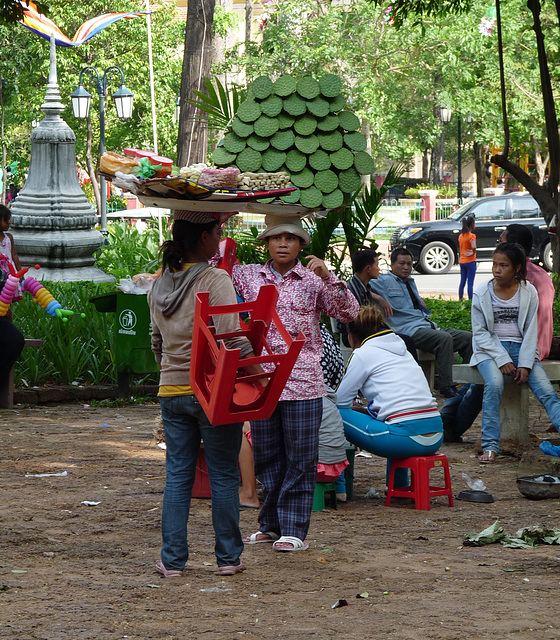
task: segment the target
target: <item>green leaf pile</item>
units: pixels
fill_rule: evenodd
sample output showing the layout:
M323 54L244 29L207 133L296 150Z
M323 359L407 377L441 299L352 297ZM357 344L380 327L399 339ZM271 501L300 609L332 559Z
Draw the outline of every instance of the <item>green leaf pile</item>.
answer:
M298 203L311 208L336 208L349 200L351 196L361 185L361 175L371 174L375 168L371 157L365 150L368 141L359 130L360 120L355 114L347 109L341 79L333 74L326 74L317 80L309 75L297 80L289 75L284 75L273 81L265 75L255 79L249 88L247 101L242 103L214 154L214 163L219 166L237 166L241 171L262 172L287 171L298 191L284 198L285 202Z

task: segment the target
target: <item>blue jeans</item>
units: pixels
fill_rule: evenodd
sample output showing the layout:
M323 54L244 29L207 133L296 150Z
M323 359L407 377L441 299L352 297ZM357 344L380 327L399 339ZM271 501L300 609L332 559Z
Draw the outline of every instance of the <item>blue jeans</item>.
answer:
M443 425L440 417L420 419L401 423L389 425L366 414L348 408L339 408L343 421L346 438L353 444L373 454L387 458L387 482L388 480L391 458L402 458L434 455L440 447L443 441ZM397 469L395 476L395 487L408 486L408 473L406 469ZM439 434L425 440L426 444L413 439L427 433Z
M218 566L238 565L244 547L239 527L239 482L238 459L242 437L242 423L215 426L210 424L199 403L194 395L159 397L165 434L166 450L166 481L164 493L162 515L162 544L161 559L166 568L182 570L188 559L187 524L198 455L202 438L212 493L212 519L215 535L215 552Z
M464 291L465 283L467 283L468 298L472 301L473 295L473 285L477 267L476 260L468 263L460 263L460 276L459 295L459 299L463 299L463 295Z
M481 410L483 397L484 385L476 384L464 384L458 391L456 396L446 400L440 409L440 414L442 418L445 430L456 438L460 437L471 427Z
M485 381L482 411L482 437L481 442L483 451L490 450L498 452L500 443L500 406L504 385L504 376L493 359L488 359L478 364L477 367ZM535 359L528 380L529 387L537 399L541 402L554 426L560 430L560 400L538 359ZM515 366L517 367L520 343L503 341L502 345L508 352Z

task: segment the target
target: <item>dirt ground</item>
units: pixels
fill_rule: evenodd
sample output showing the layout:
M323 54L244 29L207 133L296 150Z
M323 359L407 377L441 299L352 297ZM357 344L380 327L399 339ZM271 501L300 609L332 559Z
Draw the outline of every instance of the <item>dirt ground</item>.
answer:
M216 638L257 640L333 638L434 639L553 640L560 636L558 594L560 583L560 547L548 545L526 550L505 548L498 544L477 548L462 546L465 532L479 532L498 519L507 531L538 524L560 529L560 508L557 500L529 501L518 492L515 477L545 470L550 462L534 445L522 458L500 457L496 465L480 465L475 456L480 430L475 424L465 443L442 446L450 461L455 494L467 488L460 474L483 479L496 501L492 505L457 501L451 509L442 497L433 501L430 511L419 511L404 503L387 508L381 499L364 498L369 488L384 489L384 460L357 457L354 501L313 515L307 552L279 554L266 545L247 546L243 556L247 572L226 579L216 575L209 500L193 500L190 527L191 558L183 579L165 580L153 571L160 544L159 522L164 482L164 452L156 446L152 433L160 411L156 405L103 408L64 404L0 410L0 638L13 640L83 640ZM540 408L532 408L532 429L538 439L545 438L546 416ZM257 512L241 511L241 529L246 535L257 529ZM25 474L68 472L66 476L29 478ZM331 608L340 599L346 599L349 606ZM99 502L87 507L82 501Z

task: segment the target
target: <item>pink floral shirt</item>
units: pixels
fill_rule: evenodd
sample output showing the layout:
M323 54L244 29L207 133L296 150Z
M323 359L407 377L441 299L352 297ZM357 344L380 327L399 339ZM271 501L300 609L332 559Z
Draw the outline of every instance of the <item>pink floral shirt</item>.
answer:
M306 340L279 400L297 400L318 398L327 394L320 362L323 349L319 322L322 313L348 323L358 315L359 304L344 282L341 281L332 273L324 280L305 267L298 261L295 267L278 281L270 268L271 259L264 265L237 265L233 267L232 278L236 291L246 302L256 299L260 287L265 284L275 284L279 292L277 311L288 333L295 338L301 330L306 336ZM272 325L267 336L270 347L274 353L286 352L285 343L276 329Z

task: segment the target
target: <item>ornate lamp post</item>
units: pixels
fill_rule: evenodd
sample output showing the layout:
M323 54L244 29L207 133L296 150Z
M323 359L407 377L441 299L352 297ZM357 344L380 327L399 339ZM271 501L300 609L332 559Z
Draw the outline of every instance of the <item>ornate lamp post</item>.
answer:
M71 94L72 105L74 116L78 119L83 119L88 117L92 95L83 87L83 79L84 73L95 81L97 93L99 97L100 136L99 151L100 157L105 151L105 102L108 84L112 76L120 75L121 81L121 87L112 95L117 112L117 116L121 119L130 119L132 112L134 94L125 86L123 70L116 66L107 67L102 77L94 67L88 66L81 69L78 88ZM107 235L107 213L106 208L107 202L106 181L102 175L99 180L101 201L101 233Z

